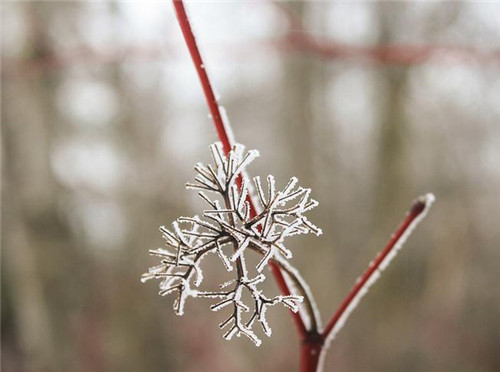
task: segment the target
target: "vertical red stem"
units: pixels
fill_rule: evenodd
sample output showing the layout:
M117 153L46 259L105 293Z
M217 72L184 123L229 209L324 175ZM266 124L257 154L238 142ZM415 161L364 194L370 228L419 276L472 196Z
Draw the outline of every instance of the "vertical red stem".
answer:
M418 200L412 207L405 219L387 245L378 255L373 265L369 267L360 280L351 290L334 314L322 333L308 331L300 314L292 313L293 318L302 341L300 365L302 372L314 372L318 370L321 356L325 342L339 320L360 291L394 247L410 226L425 210L427 205L424 200ZM214 124L226 154L232 149L232 144L227 129L223 120L219 106L206 71L183 4L182 0L173 0L174 6L180 26L200 80ZM272 272L281 291L285 295L292 294L280 269L276 264L270 262ZM249 198L252 214L255 214L255 207L253 201ZM241 185L241 176L237 181Z
M224 152L228 154L232 147L231 139L227 129L223 120L218 102L216 98L209 78L207 73L195 38L182 0L173 0L174 8L185 40L200 80L209 109L219 138L223 145ZM274 277L281 292L285 295L290 295L291 292L279 267L275 263L270 262L271 269ZM299 313L295 313L291 312L299 333L302 337L306 335L306 327ZM255 214L255 207L252 200L249 198L252 214ZM241 175L237 183L241 185Z
M195 38L182 0L173 0L173 3L180 26L189 51L199 77L204 93L218 136L223 145L224 151L227 155L231 149L231 145L229 136L225 128L220 109L207 73Z
M300 366L300 372L314 372L318 371L319 367L321 354L323 351L324 341L323 337L319 334L310 334L303 342L301 347Z

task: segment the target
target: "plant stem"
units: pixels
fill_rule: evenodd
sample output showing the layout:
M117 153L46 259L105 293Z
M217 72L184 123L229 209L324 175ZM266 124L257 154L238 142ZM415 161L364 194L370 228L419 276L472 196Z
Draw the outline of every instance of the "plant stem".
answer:
M214 123L219 138L223 145L224 152L228 154L232 146L229 135L229 131L225 128L225 124L222 117L220 108L209 78L207 73L194 35L182 0L173 0L173 3L178 20L185 40L202 86L207 103L210 111L211 117Z
M301 349L301 372L313 372L321 370L322 366L321 364L324 359L324 354L328 346L342 326L351 312L362 297L367 291L370 285L374 283L381 270L385 269L402 245L413 229L425 216L434 200L434 196L430 193L417 199L412 206L401 224L396 231L391 237L388 243L383 250L379 252L375 259L369 266L367 270L347 295L326 326L322 333L310 333L303 343Z
M301 346L300 365L300 372L315 372L319 370L320 366L320 358L323 351L324 353L324 341L322 337L319 333L311 333L303 342Z
M219 138L222 143L224 151L227 155L230 151L233 145L232 140L230 136L229 123L225 123L222 116L220 107L215 96L210 80L207 73L195 38L182 0L173 0L174 8L185 40L200 80L209 109ZM271 271L282 294L286 295L290 295L291 291L279 267L275 263L270 262ZM306 333L306 328L304 322L299 313L295 313L291 312L299 333L303 338ZM255 206L252 199L249 199L252 214L256 214ZM238 184L241 185L241 175L238 179Z
M305 372L314 372L321 369L322 355L326 352L326 347L339 330L356 304L367 291L370 286L395 255L408 235L416 225L425 215L433 201L433 196L429 194L420 198L414 203L403 222L392 236L385 248L379 253L374 261L348 294L321 333L317 329L319 320L312 306L312 297L307 288L305 282L295 270L289 270L285 267L280 268L278 261L270 261L270 266L275 279L280 290L284 295L290 295L291 291L281 270L285 270L290 277L299 288L306 301L306 307L311 319L311 324L308 330L300 314L291 312L302 342L300 362L300 371ZM224 120L201 56L186 13L182 0L173 0L174 6L179 23L200 80L218 136L223 145L224 152L228 155L234 143L230 134L229 123ZM251 208L251 215L256 215L255 205L251 197L247 198ZM241 188L241 174L236 181Z
M397 251L419 221L424 217L434 200L434 196L430 193L417 199L411 207L404 220L390 239L388 243L383 250L379 253L363 275L347 295L326 326L321 336L326 340L331 336L334 337L341 327L335 327L344 323L346 318L353 309L350 305L354 305L360 299L359 295L365 294L369 286L374 283L374 276L379 275L381 270L383 270L394 256Z

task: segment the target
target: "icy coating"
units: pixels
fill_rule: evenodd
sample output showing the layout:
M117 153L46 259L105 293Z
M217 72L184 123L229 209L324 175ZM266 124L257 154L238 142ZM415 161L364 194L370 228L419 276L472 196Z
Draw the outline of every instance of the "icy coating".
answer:
M349 317L370 289L381 276L382 272L388 267L397 254L402 248L404 244L419 223L424 219L435 200L435 196L431 192L417 199L417 202L423 203L424 207L423 211L414 219L395 243L392 249L373 272L361 288L345 310L342 315L338 320L325 342L325 351L329 346L331 342L341 330ZM375 264L373 260L369 265L370 268ZM325 353L324 351L321 358L324 358ZM357 283L361 280L361 276L357 281Z
M187 297L201 297L218 299L211 307L214 312L229 306L232 310L228 318L218 326L226 331L223 338L230 340L234 336L246 336L259 347L261 341L255 332L255 324L259 324L266 335L271 336L271 329L266 320L266 310L279 302L296 313L299 309L298 305L304 297L296 295L267 297L259 286L267 279L262 270L273 260L281 266L290 269L289 260L293 253L284 244L285 238L295 235L312 233L319 235L323 232L303 215L317 206L318 202L310 198L311 189L296 186L298 181L294 176L282 191L277 191L274 176L268 176L266 193L259 177L253 177L253 186L243 170L260 154L254 149L244 154L244 145L235 145L230 153L225 157L221 143L214 143L210 147L215 166L197 163L195 182L186 184L187 188L199 190L199 195L211 207L203 212L203 217L180 217L173 222L170 230L163 226L160 229L166 241L167 249L150 250L150 254L161 258L161 263L142 275L141 280L160 279L160 296L176 292L177 296L174 306L175 313L182 316ZM217 255L228 272L234 273L234 279L222 284L215 290L199 290L203 281L202 260L208 253ZM258 215L252 217L248 195L254 185L260 206ZM263 255L256 267L249 267L244 260L249 252ZM208 197L207 193L215 194L215 198Z

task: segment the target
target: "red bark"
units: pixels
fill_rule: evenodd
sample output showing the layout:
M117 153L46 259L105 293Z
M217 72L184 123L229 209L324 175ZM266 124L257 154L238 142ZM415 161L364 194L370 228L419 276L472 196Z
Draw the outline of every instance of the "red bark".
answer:
M409 211L404 220L397 230L392 236L385 248L378 254L376 258L366 271L361 278L351 290L334 314L325 328L322 335L325 340L328 336L356 296L374 273L375 271L379 270L381 264L388 255L395 247L398 242L415 220L425 211L427 204L426 205L427 200L419 198L412 206Z
M396 247L398 242L415 220L426 210L427 200L419 199L412 207L404 220L383 250L377 256L374 262L369 267L360 280L352 289L331 318L324 330L320 333L315 330L308 330L300 314L291 312L298 331L301 342L300 371L305 372L314 372L319 370L325 344L335 326L360 291L391 251ZM234 145L228 131L229 123L224 122L220 109L207 73L188 19L182 0L173 0L174 6L180 26L200 80L218 136L223 145L226 155ZM270 262L273 275L283 295L289 295L291 292L279 267L275 263ZM249 198L252 214L256 213L253 201ZM241 186L241 176L238 181Z
M185 40L199 77L210 112L219 138L223 145L224 152L228 154L234 144L232 142L226 126L230 123L224 123L221 113L220 107L215 96L213 88L207 73L195 38L182 0L173 0L175 11ZM282 294L287 295L292 294L279 267L271 261L270 264L273 275ZM300 314L291 312L299 333L302 337L305 334L306 328ZM255 215L256 211L255 206L251 198L248 198L251 208L251 214ZM237 181L241 186L241 175Z

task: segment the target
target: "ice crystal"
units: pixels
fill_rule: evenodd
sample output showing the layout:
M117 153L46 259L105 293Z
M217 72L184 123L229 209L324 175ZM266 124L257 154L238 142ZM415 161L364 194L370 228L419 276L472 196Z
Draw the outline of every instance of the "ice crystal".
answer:
M171 230L163 226L160 229L166 242L167 249L151 250L149 254L160 257L161 263L142 275L142 281L161 279L159 295L178 294L173 308L178 315L183 315L186 300L190 297L197 297L217 299L210 309L216 311L230 307L232 311L219 327L225 330L224 338L229 340L235 336L245 335L258 346L261 342L255 331L255 324L259 324L266 335L271 336L271 329L266 320L266 311L270 306L281 304L295 312L299 311L299 303L303 300L302 296L293 294L286 296L280 295L268 297L259 286L266 280L263 270L272 260L282 266L290 267L288 261L293 254L285 245L285 239L289 236L312 233L319 235L323 232L306 218L305 213L317 206L318 202L310 198L311 189L296 186L298 181L294 176L282 191L277 191L274 176L268 176L264 185L259 177L255 177L251 182L243 171L259 154L255 149L244 154L244 146L236 144L226 157L220 143L210 145L214 165L197 164L195 182L186 184L187 188L199 190L198 195L211 207L204 211L202 217L180 217L172 223ZM215 290L200 289L203 282L202 259L209 254L216 254L222 262L225 269L234 274L234 279L221 285ZM245 262L247 254L259 254L263 257L254 268ZM252 197L259 202L259 213L254 213L249 202ZM245 292L251 296L243 296Z

